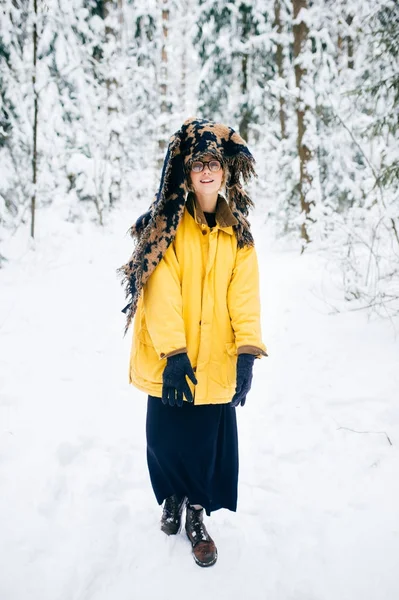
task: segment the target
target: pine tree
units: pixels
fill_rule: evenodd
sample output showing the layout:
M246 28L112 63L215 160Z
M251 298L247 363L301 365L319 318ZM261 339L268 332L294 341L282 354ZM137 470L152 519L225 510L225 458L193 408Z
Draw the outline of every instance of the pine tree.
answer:
M13 1L9 0L3 4L0 16L0 162L1 166L0 187L0 241L4 234L5 230L14 230L26 215L32 186L30 149L32 140L27 101L31 84L30 79L31 71L26 66L29 61L29 42L27 29L29 18L28 2L21 3L18 8ZM0 253L0 266L2 260Z
M362 62L359 66L355 86L351 94L361 115L354 130L358 148L359 160L363 167L363 179L360 183L364 191L364 201L348 214L348 224L350 231L347 244L345 287L348 298L360 299L362 303L381 314L390 315L399 313L399 208L397 199L399 188L399 151L397 141L397 134L399 127L399 71L398 66L399 44L399 8L396 2L389 0L371 4L360 29L358 38L363 40L362 51Z
M264 93L265 83L272 75L274 70L273 58L270 52L270 40L266 35L272 26L270 12L264 2L250 2L242 0L224 1L220 2L200 0L197 24L197 33L194 39L194 44L198 51L202 66L199 82L198 107L201 114L206 117L234 124L244 139L250 139L250 130L262 121L264 110L267 103Z

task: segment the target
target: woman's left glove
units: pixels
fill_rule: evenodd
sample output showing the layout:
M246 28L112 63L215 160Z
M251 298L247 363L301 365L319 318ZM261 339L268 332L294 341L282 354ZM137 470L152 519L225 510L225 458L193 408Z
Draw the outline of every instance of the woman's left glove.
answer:
M183 406L183 394L189 402L193 403L193 397L189 386L186 379L187 375L195 385L198 383L196 378L190 361L188 357L187 353L180 353L167 358L167 364L164 370L163 375L162 400L163 404L169 403L170 406Z
M236 407L240 404L244 406L247 394L251 388L251 386L253 375L253 367L255 359L255 355L242 353L238 355L237 362L237 379L235 393L231 401L231 406Z

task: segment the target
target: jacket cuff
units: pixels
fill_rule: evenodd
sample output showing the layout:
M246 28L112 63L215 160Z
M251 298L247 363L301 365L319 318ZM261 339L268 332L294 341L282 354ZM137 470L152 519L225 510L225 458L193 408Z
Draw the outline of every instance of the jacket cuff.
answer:
M261 348L257 347L258 346L246 345L242 345L244 346L240 346L237 350L237 354L251 354L256 356L260 358L259 354L260 355L263 356L268 356L267 352Z
M175 355L183 353L187 353L188 351L186 347L184 347L170 352L166 354L165 353L161 353L160 356L161 359L166 358L168 358Z

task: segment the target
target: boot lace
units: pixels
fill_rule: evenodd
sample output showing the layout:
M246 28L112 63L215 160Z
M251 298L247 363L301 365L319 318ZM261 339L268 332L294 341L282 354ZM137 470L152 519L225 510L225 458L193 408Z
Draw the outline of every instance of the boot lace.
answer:
M192 512L192 516L190 522L193 537L194 537L196 542L201 541L208 541L209 539L208 533L202 520L203 509L197 510L193 508L189 508Z
M179 520L180 514L180 505L181 501L174 494L173 496L166 498L164 505L164 518L169 522L175 522Z

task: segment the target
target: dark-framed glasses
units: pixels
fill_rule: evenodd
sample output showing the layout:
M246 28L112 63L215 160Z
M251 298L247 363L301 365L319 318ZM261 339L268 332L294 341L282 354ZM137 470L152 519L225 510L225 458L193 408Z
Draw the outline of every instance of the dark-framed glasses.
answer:
M216 172L220 170L221 166L222 166L220 161L215 159L213 159L209 161L194 161L191 166L191 170L194 172L198 173L202 171L207 164L209 169L212 172Z

